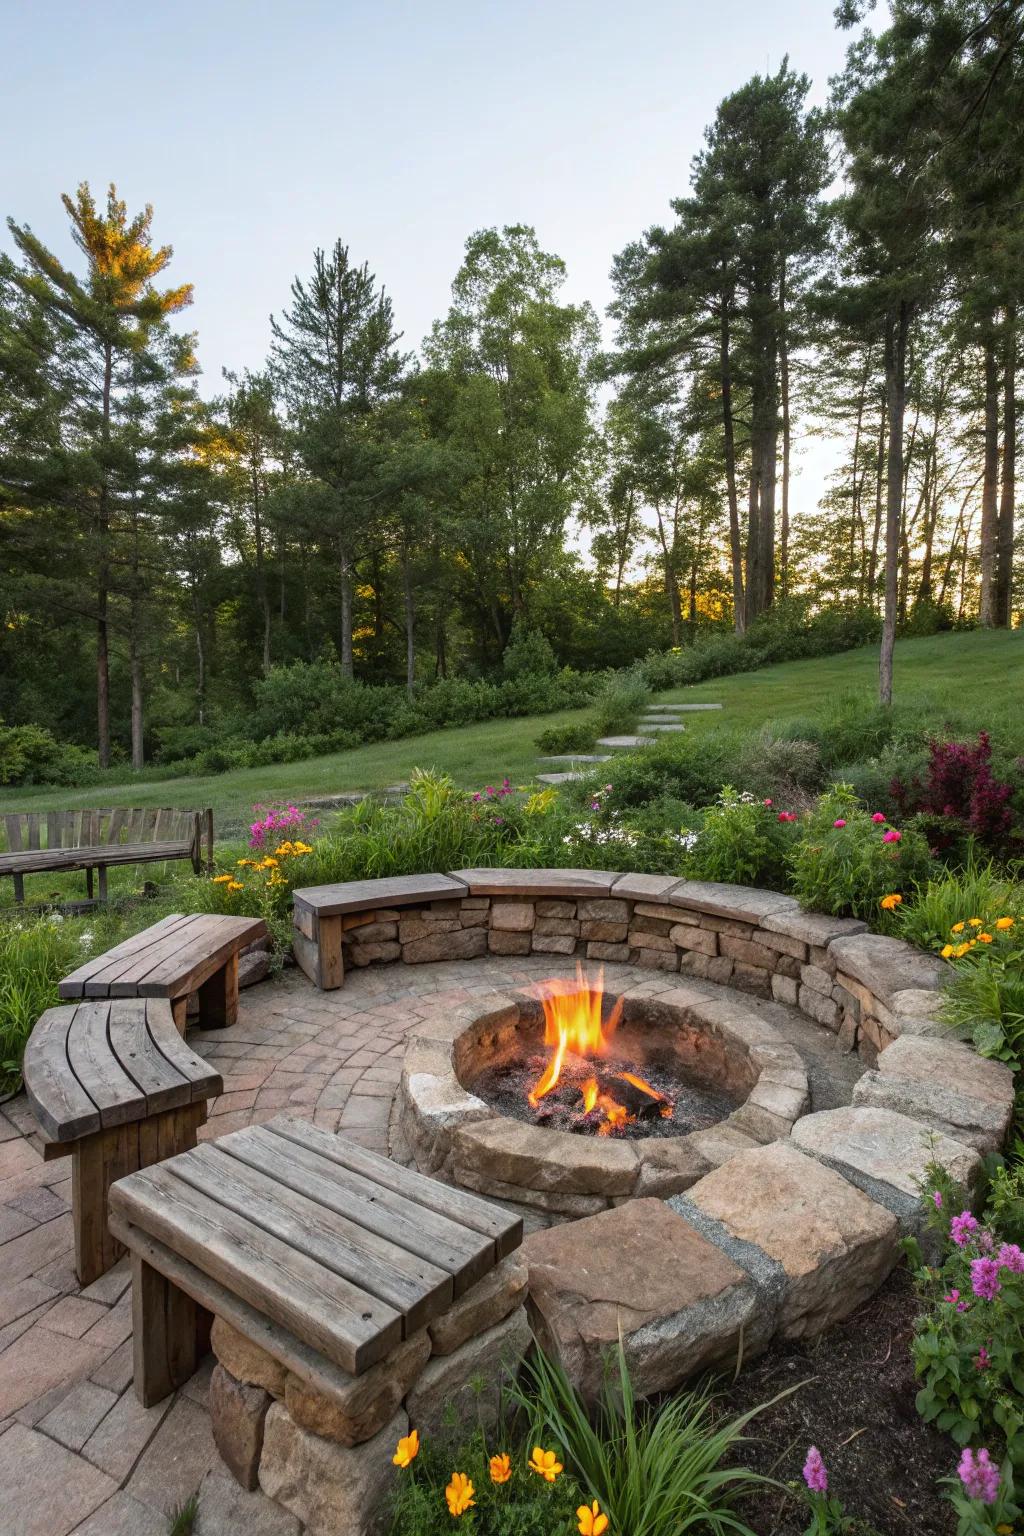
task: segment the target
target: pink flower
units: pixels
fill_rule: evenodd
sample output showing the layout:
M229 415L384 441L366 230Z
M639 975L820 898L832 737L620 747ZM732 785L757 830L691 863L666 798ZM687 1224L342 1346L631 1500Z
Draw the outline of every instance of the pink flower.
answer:
M983 1229L980 1233L977 1240L977 1244L980 1251L985 1254L991 1254L994 1248L994 1239L992 1235L989 1231Z
M833 824L834 828L844 828L847 824L846 819L840 818L835 820Z
M778 814L778 821L781 823L787 823L794 822L798 819L796 813L787 811L783 811Z
M880 812L875 812L871 818L872 822L876 824L881 824L885 822L886 818L884 814Z
M981 1299L993 1300L1002 1287L998 1277L999 1267L996 1261L988 1257L975 1259L971 1263L971 1281L974 1294Z
M940 1191L937 1190L933 1192L932 1197L934 1205L937 1210L942 1210L943 1198Z
M957 1312L962 1313L968 1309L969 1304L960 1299L960 1291L954 1287L951 1291L944 1296L943 1300L948 1303L956 1307Z
M883 842L889 844L901 842L902 836L900 831L893 829L889 829L883 835Z
M763 805L769 808L773 806L773 800L770 798L765 798L763 801Z
M989 1368L991 1362L986 1348L983 1346L979 1348L978 1354L974 1361L975 1367L978 1371L983 1371Z
M808 1450L806 1459L803 1469L803 1475L806 1485L812 1492L821 1493L826 1493L828 1489L828 1480L827 1471L820 1453L816 1446L811 1445Z
M955 1244L960 1247L966 1246L972 1236L978 1229L978 1222L969 1210L965 1210L960 1215L953 1218L950 1225L950 1237Z
M1000 1483L999 1469L991 1460L987 1448L981 1448L976 1454L966 1447L963 1452L957 1469L959 1477L968 1496L972 1499L976 1499L987 1505L994 1503L997 1497Z
M1017 1244L1003 1244L998 1252L997 1259L999 1266L1017 1274L1024 1274L1024 1253Z

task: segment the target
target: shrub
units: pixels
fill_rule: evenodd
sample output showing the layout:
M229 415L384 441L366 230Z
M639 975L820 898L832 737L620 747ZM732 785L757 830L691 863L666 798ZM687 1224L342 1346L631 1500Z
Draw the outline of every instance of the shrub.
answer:
M857 805L852 789L844 784L823 795L815 811L802 821L800 835L790 859L791 887L805 909L831 914L860 917L875 926L885 926L888 919L880 904L885 896L897 894L907 897L928 875L932 862L927 844L917 831L892 828L881 811L870 815Z
M25 786L42 783L64 785L93 782L99 779L100 775L95 754L72 744L60 743L50 731L35 725L26 725L9 727L0 725L0 784Z
M807 792L820 788L823 772L819 750L814 742L798 738L776 737L769 728L764 728L738 751L736 762L738 782L748 791L760 797L777 798L795 790Z
M608 674L593 700L593 713L599 736L614 733L628 733L634 729L649 697L649 687L640 668L632 668L622 672Z
M592 723L581 722L557 727L552 727L540 733L536 739L536 745L541 752L551 754L588 753L592 752L598 732L596 726Z
M535 852L540 865L631 870L649 873L682 874L687 852L695 839L695 813L688 807L666 799L626 813L615 809L611 785L601 785L595 776L586 788L583 804L565 798L556 806L555 813L539 831L541 840Z
M917 1320L911 1348L916 1375L922 1384L916 1399L919 1414L962 1446L970 1444L1004 1448L1015 1467L1024 1466L1024 1378L1021 1367L1024 1332L1024 1252L991 1223L981 1223L965 1206L961 1192L938 1174L923 1199L928 1229L938 1235L942 1246L939 1266L924 1267L916 1243L906 1245L916 1265L915 1283L925 1309Z
M936 840L942 848L968 835L993 852L1005 854L1015 821L1012 800L1015 791L1014 784L998 780L993 772L991 740L987 732L981 731L974 745L962 742L932 740L929 744L929 756L923 779L915 776L908 783L897 777L891 790L903 814L922 813L933 819Z
M737 757L744 740L729 733L716 730L699 733L669 733L650 747L638 752L617 754L613 764L604 765L614 783L614 808L627 810L667 799L695 806L707 805L713 801L724 783L736 780Z
M702 1392L680 1392L655 1407L638 1407L621 1343L595 1411L591 1413L561 1368L540 1352L525 1363L525 1384L512 1389L533 1424L533 1439L563 1447L568 1468L609 1519L609 1536L678 1536L679 1532L700 1531L712 1536L752 1536L733 1508L737 1500L769 1482L742 1467L725 1464L742 1439L745 1428L759 1408L738 1418L711 1420L712 1402Z
M706 811L702 827L687 858L686 872L697 879L784 889L788 879L788 859L797 831L797 816L786 809L777 809L771 800L761 800L746 792L739 793L727 786L722 791L715 805Z
M879 617L868 610L830 611L813 616L780 604L776 611L757 620L742 636L722 629L700 637L692 646L648 655L642 665L650 689L661 690L700 682L710 678L748 671L777 662L838 653L876 641L880 631Z
M558 664L553 648L545 635L539 631L526 628L517 620L513 627L511 635L502 657L503 670L507 678L517 678L527 675L550 677L558 671Z
M25 1043L41 1013L58 1002L57 983L84 959L79 936L75 929L56 917L0 922L0 1092L9 1092L18 1086Z

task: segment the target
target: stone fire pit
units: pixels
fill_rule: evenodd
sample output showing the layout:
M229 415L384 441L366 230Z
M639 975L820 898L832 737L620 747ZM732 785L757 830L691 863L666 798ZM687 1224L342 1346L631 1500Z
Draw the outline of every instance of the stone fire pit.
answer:
M787 1137L810 1103L806 1073L798 1052L740 1000L713 1001L686 985L651 996L642 983L606 998L606 1009L621 1000L622 1019L614 1045L627 1059L653 1065L659 1082L672 1075L708 1092L708 1102L718 1108L716 1123L685 1130L689 1108L681 1112L680 1132L673 1134L671 1121L638 1121L626 1135L590 1135L530 1121L526 1103L509 1114L480 1094L479 1087L501 1079L502 1068L532 1054L543 1037L540 985L464 1005L450 1019L429 1021L411 1033L400 1089L403 1125L418 1167L469 1189L558 1217L588 1216L630 1197L675 1195L691 1186L740 1146Z

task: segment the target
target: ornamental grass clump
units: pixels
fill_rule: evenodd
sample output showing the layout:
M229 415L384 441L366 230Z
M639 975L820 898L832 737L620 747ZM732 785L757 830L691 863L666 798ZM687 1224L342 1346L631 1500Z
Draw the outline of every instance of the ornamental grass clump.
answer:
M915 1403L923 1419L950 1435L959 1446L985 1446L1020 1469L1024 1464L1024 1249L1007 1239L994 1222L974 1215L963 1194L937 1167L928 1170L932 1187L923 1195L926 1229L937 1236L942 1247L938 1265L924 1266L919 1245L910 1238L905 1245L915 1270L915 1284L924 1308L917 1319L911 1348L915 1372L921 1384Z

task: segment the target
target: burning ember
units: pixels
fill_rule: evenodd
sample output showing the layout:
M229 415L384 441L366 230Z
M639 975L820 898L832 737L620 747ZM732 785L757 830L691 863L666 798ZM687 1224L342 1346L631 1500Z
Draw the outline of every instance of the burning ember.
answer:
M637 1074L616 1063L594 1069L593 1058L609 1058L612 1038L621 1019L622 1001L618 999L606 1021L602 1021L603 971L592 985L578 964L576 980L552 980L546 984L541 999L545 1023L544 1044L550 1053L547 1064L526 1098L540 1120L549 1120L557 1107L570 1113L573 1129L596 1130L600 1136L622 1131L638 1121L673 1117L673 1102Z

